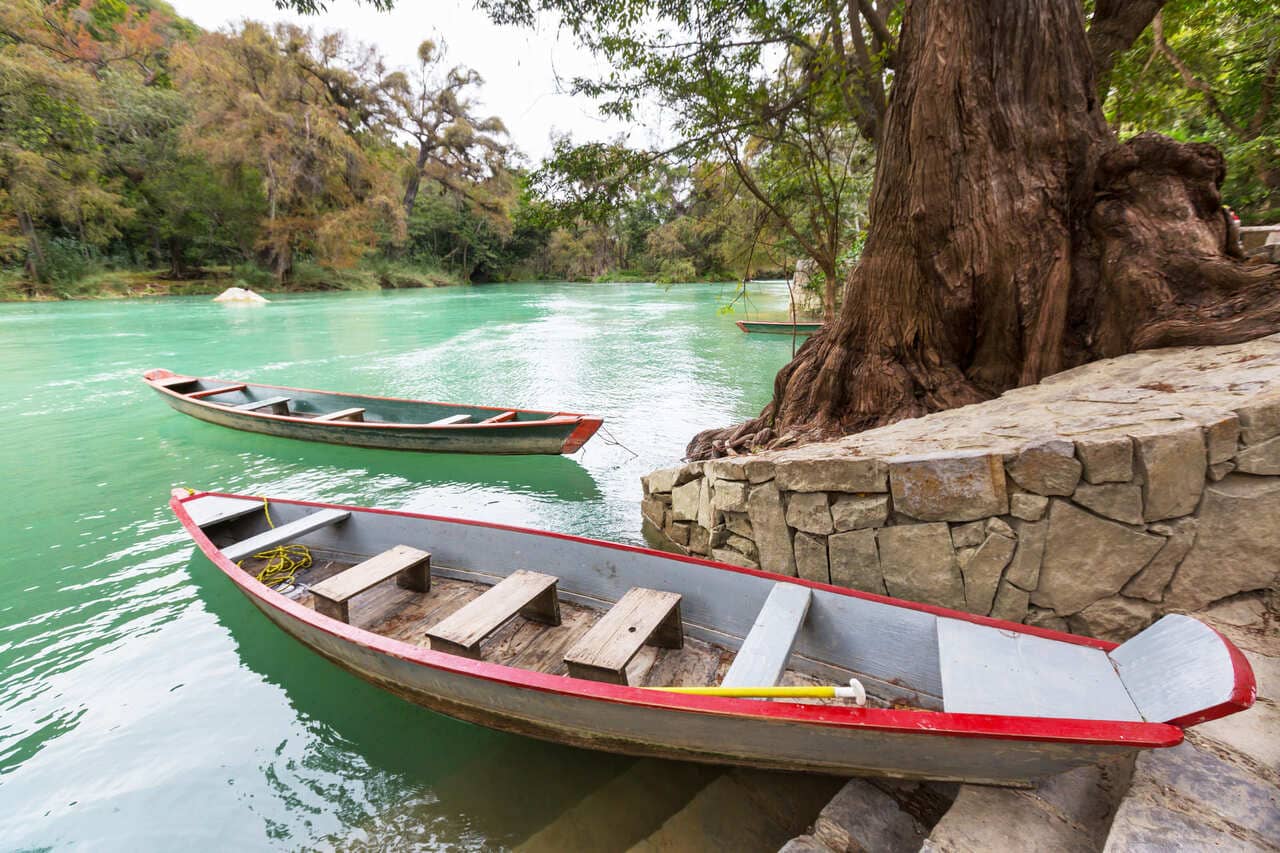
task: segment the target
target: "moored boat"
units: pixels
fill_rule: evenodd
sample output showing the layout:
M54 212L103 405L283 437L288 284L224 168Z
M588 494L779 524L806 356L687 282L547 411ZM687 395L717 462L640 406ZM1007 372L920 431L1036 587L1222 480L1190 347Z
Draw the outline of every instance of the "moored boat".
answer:
M503 454L567 454L578 450L602 426L602 418L572 413L456 404L341 393L183 375L155 368L142 376L175 410L214 424L275 436L353 446L419 451Z
M780 321L756 321L740 320L735 323L743 332L765 334L794 335L802 336L815 334L822 326L823 322L812 322L800 321L796 322Z
M640 548L488 523L311 502L178 490L170 506L201 550L271 621L315 652L374 684L433 710L487 726L578 746L637 755L842 774L869 774L1021 785L1062 770L1140 749L1174 746L1182 740L1182 728L1248 708L1255 694L1253 675L1242 654L1218 633L1190 617L1170 615L1121 645ZM284 546L305 546L310 565L273 588L258 579Z

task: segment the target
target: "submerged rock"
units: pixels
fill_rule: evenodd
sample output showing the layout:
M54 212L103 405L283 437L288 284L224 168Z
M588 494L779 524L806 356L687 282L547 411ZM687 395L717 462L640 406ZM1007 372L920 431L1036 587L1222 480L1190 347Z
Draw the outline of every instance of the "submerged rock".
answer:
M228 302L258 304L266 304L269 300L249 289L234 286L227 289L213 299L216 302Z

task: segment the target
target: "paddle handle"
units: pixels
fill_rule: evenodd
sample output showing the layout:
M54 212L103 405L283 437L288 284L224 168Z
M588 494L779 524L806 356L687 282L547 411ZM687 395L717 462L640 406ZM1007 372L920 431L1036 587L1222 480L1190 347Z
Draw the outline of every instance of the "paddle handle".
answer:
M809 687L795 686L727 687L662 687L649 689L688 695L717 696L735 698L833 698L852 699L857 706L866 706L866 692L862 684L856 679L851 679L848 686L813 686Z

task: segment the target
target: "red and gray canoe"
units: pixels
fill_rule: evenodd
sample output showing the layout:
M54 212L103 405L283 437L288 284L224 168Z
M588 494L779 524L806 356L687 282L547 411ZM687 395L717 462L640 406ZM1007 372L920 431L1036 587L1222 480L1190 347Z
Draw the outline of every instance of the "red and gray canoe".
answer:
M175 410L218 425L280 437L353 446L417 451L500 454L569 454L579 449L602 426L602 418L572 413L456 404L341 393L177 374L165 369L153 369L142 376Z
M493 728L577 746L635 755L848 775L868 774L1017 785L1135 750L1175 746L1188 726L1248 708L1255 695L1254 675L1242 654L1219 633L1189 616L1169 615L1121 645L647 549L483 522L301 501L179 490L170 506L203 553L275 624L310 649L360 677L434 711ZM275 547L305 544L314 562L285 585L272 588L257 579ZM847 683L846 694L866 691L864 706L847 699L741 698L725 694L731 690L751 696Z
M812 322L800 321L796 322L782 321L756 321L740 320L735 323L744 333L806 336L816 333L822 326L823 322Z

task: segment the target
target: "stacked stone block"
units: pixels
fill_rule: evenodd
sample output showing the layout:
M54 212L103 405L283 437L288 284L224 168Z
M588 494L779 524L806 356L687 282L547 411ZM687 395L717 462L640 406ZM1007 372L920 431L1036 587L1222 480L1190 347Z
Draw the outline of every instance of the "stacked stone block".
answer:
M915 419L828 443L689 464L653 472L644 479L643 512L652 533L667 548L719 561L1000 618L1119 639L1140 630L1165 611L1191 611L1238 592L1275 587L1280 566L1280 338L1272 337L1236 346L1150 351L1077 368L983 404Z

